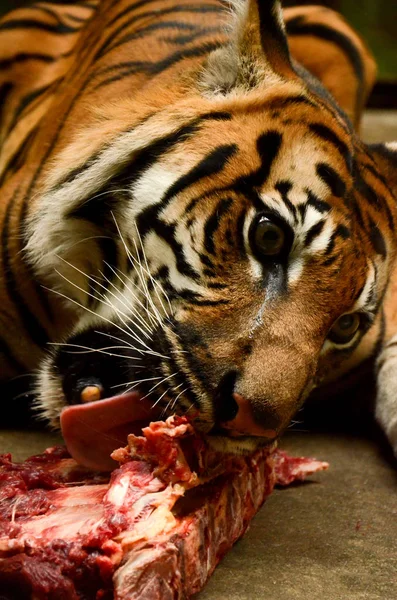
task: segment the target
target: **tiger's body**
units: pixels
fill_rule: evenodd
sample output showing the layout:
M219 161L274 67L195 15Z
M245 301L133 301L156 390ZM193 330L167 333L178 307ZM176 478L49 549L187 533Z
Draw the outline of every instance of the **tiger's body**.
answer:
M374 61L362 41L337 14L317 6L285 10L287 40L278 2L241 2L231 8L217 0L82 1L58 4L42 2L11 12L0 24L2 118L0 156L2 245L0 259L0 380L4 382L30 372L38 372L39 405L54 426L64 404L78 402L82 383L98 382L107 398L116 385L135 383L166 411L193 412L198 427L214 436L223 447L250 448L259 434L266 442L279 434L313 388L341 377L370 356L379 356L378 416L393 444L397 446L397 404L395 400L394 337L397 326L394 295L396 192L394 147L366 147L355 131L375 76ZM80 354L68 354L63 343L78 349ZM134 373L129 365L137 359L143 361ZM238 434L238 444L226 435L228 430ZM283 243L275 254L274 236Z

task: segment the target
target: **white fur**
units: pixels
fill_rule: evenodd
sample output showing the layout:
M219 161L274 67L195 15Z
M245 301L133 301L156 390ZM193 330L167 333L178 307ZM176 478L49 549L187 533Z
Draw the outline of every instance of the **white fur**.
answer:
M394 142L388 142L385 144L386 148L394 152L397 152L397 141L392 141Z
M53 371L52 356L48 356L42 363L36 383L36 398L34 407L37 411L41 418L48 420L51 426L55 429L59 428L59 421L60 413L65 404L65 400L60 378L55 375Z
M289 285L295 284L300 278L302 274L304 266L304 258L294 258L290 263L288 269L288 281Z
M356 312L362 310L370 311L375 309L377 301L376 295L375 293L371 304L369 304L370 293L375 282L376 276L375 268L373 264L368 260L368 272L366 282L362 291L359 297L355 303L351 312Z
M174 253L168 244L163 240L154 232L150 232L146 237L145 244L146 254L151 257L151 263L152 271L154 272L162 266L165 265L169 267L169 277L170 281L176 290L188 289L194 292L203 292L203 288L194 282L192 279L181 274L176 267L176 262Z
M145 172L142 176L133 186L131 190L133 197L133 201L128 212L130 218L126 220L131 223L135 221L135 217L144 209L155 204L160 203L165 193L180 176L186 172L186 166L181 166L178 172L174 166L169 166L162 162L155 164Z
M135 153L144 148L154 139L167 135L178 129L181 124L178 118L173 118L171 122L159 124L159 120L150 120L130 131L121 135L113 141L111 145L104 150L93 164L70 182L56 188L57 182L67 175L64 170L54 168L52 172L48 177L46 186L48 190L45 194L35 200L35 209L29 214L27 222L27 236L29 240L26 247L29 257L40 275L51 276L56 268L62 268L58 256L67 258L72 247L81 241L81 233L76 226L75 220L65 220L65 214L85 201L89 201L95 194L115 173L125 163L132 160ZM153 190L157 201L161 193L169 182L175 180L176 174L167 175L163 172L157 171L160 176L157 182L158 188L157 195ZM150 202L150 193L146 198L146 202ZM154 173L149 181L154 182ZM144 189L148 190L149 182Z

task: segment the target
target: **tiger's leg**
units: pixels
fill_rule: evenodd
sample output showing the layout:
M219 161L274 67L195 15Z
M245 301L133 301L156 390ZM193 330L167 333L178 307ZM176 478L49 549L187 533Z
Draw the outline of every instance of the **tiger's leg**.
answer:
M377 391L375 416L387 436L396 456L397 456L397 266L395 257L394 268L383 304L384 323L383 342L378 356L376 368L377 382ZM370 146L374 157L385 177L385 181L397 200L397 142Z
M376 418L387 436L396 456L397 456L397 333L385 344L384 348L380 354L377 363L377 388L376 413Z
M347 113L355 128L359 128L361 114L376 78L376 65L375 60L363 41L347 23L341 15L334 11L321 6L305 6L286 9L284 13L290 48L293 58L310 72L317 77L333 96L341 108Z

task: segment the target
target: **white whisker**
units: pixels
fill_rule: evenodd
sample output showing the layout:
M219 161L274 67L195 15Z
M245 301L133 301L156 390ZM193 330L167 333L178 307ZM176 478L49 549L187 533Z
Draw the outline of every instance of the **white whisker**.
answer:
M116 276L121 282L125 287L127 281L142 293L142 291L136 283L119 269L117 267L116 269L111 265L105 262L106 266L111 269ZM147 314L153 324L157 326L157 321L155 317L151 311L146 307L130 288L130 292L136 301L142 308ZM124 282L116 271L122 274L125 280Z
M173 402L171 406L171 410L173 410L176 405L177 401L181 395L185 393L186 392L188 388L185 388L177 395Z
M170 313L172 316L172 307L168 296L160 283L155 280L152 276L148 263L147 258L145 251L143 242L136 222L135 220L135 226L144 258L146 266L147 272L153 284L153 288L154 288L159 301L165 313L168 317L167 311L156 288L157 286L166 299L170 309Z
M64 343L60 343L56 345L78 348L80 348L80 352L74 351L76 352L70 351L67 353L72 354L85 354L86 352L90 352L94 353L96 352L107 355L116 357L123 358L130 360L143 360L139 357L134 357L126 355L118 354L109 352L105 350L92 348L90 347L76 344Z
M147 330L148 333L151 334L152 330L144 320L131 302L127 305L122 301L127 310L132 310L134 315ZM117 291L119 291L117 287L112 281L105 276L103 272L101 272L102 277ZM109 291L117 300L118 297L114 293ZM105 262L105 263L108 268L113 268L109 264ZM131 292L135 299L138 300L133 292ZM125 282L123 285L125 286ZM150 337L147 335L146 333L147 337Z
M127 310L132 310L135 316L143 322L151 334L151 329L148 328L132 304L128 306L119 298L94 277L87 274L77 267L61 257L58 257L69 266L74 269L85 277L101 287L108 293L109 293L117 300L121 301ZM71 281L58 271L55 271L64 279L73 286L89 296L114 310L118 311L127 318L130 316L114 306L110 299L106 298L106 295L98 291L99 297L83 289L75 283ZM142 330L138 324L134 322L135 326L149 339L149 335ZM100 272L107 281L111 282Z
M170 388L168 388L157 400L152 406L151 408L153 409L161 400L167 393L168 392Z
M146 299L148 300L160 326L163 327L163 324L160 313L154 304L146 284L145 277L143 277L142 270L143 270L141 261L133 256L126 243L121 232L120 228L113 213L112 215L121 240L124 246L127 256L131 263L135 268L135 270L141 282ZM139 257L139 254L135 240L134 239L134 243L137 254ZM136 268L134 263L137 263L139 267L139 270Z
M138 352L145 353L149 353L157 356L161 356L166 359L168 358L154 352L136 333L121 316L122 315L126 316L123 312L118 309L109 301L98 300L113 309L117 314L123 324L127 329L130 333L125 330L123 330L126 334L130 336L134 341L143 346L146 350L135 348ZM93 311L74 300L65 296L64 297L80 306L89 312L111 323L116 326L116 324L107 319L102 315ZM73 286L85 293L85 291L76 284L70 280L60 272L56 270L56 271L62 278ZM56 294L62 295L59 291L53 290Z
M67 295L57 290L43 286L43 288L50 292L55 294L78 306L84 310L110 324L121 331L128 336L135 340L134 336L129 333L129 332L125 330L119 325L111 320L96 312L83 305L76 300L67 296ZM134 348L139 352L143 354L153 354L149 347L148 352L142 349L138 349Z
M152 387L147 394L140 399L141 400L145 399L147 396L151 394L153 390L163 383L171 378L177 374L178 373L173 373Z

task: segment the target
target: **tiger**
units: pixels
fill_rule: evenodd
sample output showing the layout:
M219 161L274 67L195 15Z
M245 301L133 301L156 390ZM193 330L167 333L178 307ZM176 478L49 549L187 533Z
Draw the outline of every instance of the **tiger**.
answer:
M283 9L277 0L81 0L61 3L42 1L12 11L0 22L1 72L1 133L0 380L9 392L4 403L17 405L10 384L31 374L35 382L35 408L52 427L59 428L65 413L88 406L103 426L92 439L93 455L99 456L109 416L114 420L121 400L129 415L144 398L154 415L186 415L216 449L239 454L278 440L302 405L317 390L325 390L372 360L377 380L376 417L397 452L397 334L395 258L397 206L396 143L367 145L360 138L360 119L377 73L372 52L340 14L319 5Z

